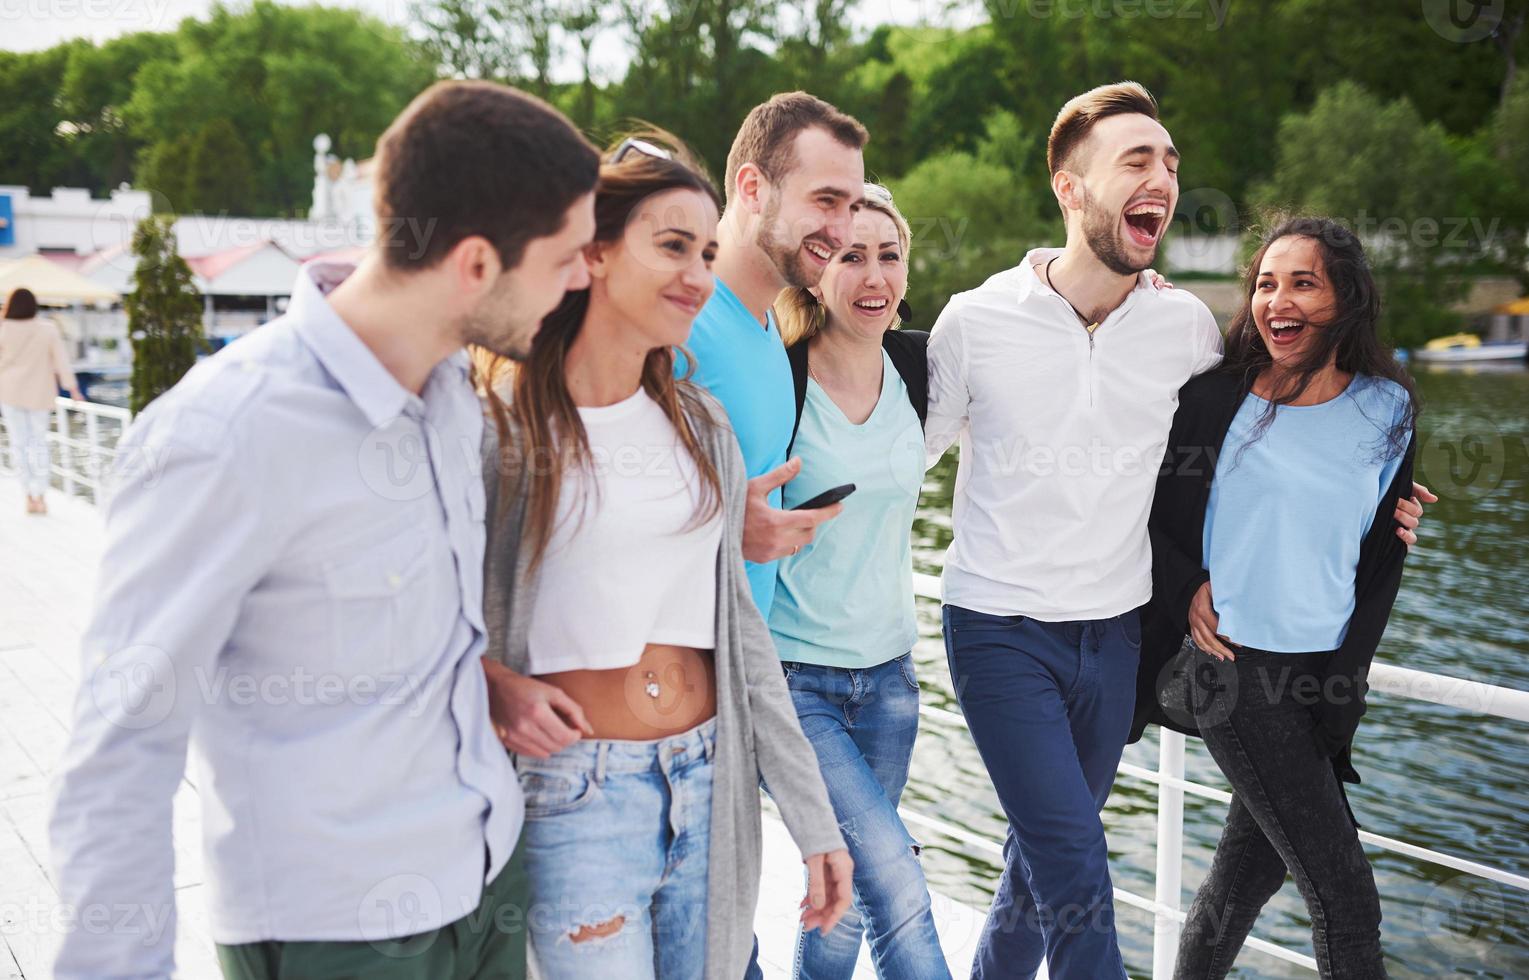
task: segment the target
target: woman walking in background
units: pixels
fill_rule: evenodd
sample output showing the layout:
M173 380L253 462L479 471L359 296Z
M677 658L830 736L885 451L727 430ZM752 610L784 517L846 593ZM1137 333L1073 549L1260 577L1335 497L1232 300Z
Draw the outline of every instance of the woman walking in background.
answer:
M1265 239L1246 276L1246 301L1230 325L1224 364L1183 387L1149 524L1153 556L1154 594L1145 631L1136 732L1151 720L1202 738L1232 787L1233 799L1209 874L1191 905L1178 949L1177 979L1225 978L1264 905L1292 874L1309 911L1320 975L1355 980L1384 978L1378 892L1341 783L1359 781L1349 759L1352 740L1365 707L1366 677L1398 591L1408 546L1395 529L1393 510L1410 493L1417 405L1411 381L1378 336L1379 296L1359 240L1344 226L1323 217L1285 221ZM1172 663L1187 632L1192 641L1183 660Z
M700 169L653 137L626 140L606 158L597 191L595 240L586 252L592 280L545 319L527 361L509 373L505 361L485 365L498 444L487 458L488 534L485 610L489 630L491 705L526 791L526 822L521 841L531 882L530 941L539 972L547 980L737 980L745 970L760 876L760 777L774 789L781 813L809 868L803 924L830 931L849 904L851 867L825 789L789 702L769 635L750 594L740 552L746 491L742 456L721 407L705 390L673 374L673 356L711 292L720 198Z
M10 442L12 466L16 469L25 489L27 514L47 514L44 496L49 482L50 458L47 436L49 421L59 389L66 389L75 400L83 400L58 326L50 319L38 316L38 306L34 293L21 287L10 292L0 312L0 409Z
M885 187L868 183L847 244L834 256L817 287L789 289L775 305L795 377L798 415L792 450L802 469L784 488L784 507L794 507L829 489L851 483L857 487L838 518L820 528L814 540L780 562L770 626L803 730L812 745L855 865L853 907L835 929L823 935L800 928L793 974L802 980L850 980L865 934L881 980L935 980L950 977L932 917L930 898L914 841L897 813L919 724L919 692L910 650L917 639L912 576L911 529L925 468L922 422L927 401L927 332L896 330L906 308L910 230Z

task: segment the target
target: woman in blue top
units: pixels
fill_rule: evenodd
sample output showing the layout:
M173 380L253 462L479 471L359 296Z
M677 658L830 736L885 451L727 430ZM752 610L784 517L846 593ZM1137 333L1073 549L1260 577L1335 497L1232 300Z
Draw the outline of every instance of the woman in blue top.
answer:
M1261 909L1291 873L1308 907L1320 974L1350 980L1384 977L1378 893L1342 785L1359 780L1350 763L1350 745L1364 707L1366 676L1399 587L1406 547L1392 520L1397 501L1410 493L1416 399L1411 381L1378 336L1379 296L1359 240L1329 218L1296 218L1279 225L1265 240L1247 272L1247 301L1231 322L1223 367L1189 381L1181 393L1150 522L1154 561L1154 598L1145 624L1136 733L1150 720L1202 737L1233 789L1233 799L1213 864L1186 917L1175 976L1181 980L1225 977Z
M926 398L926 334L896 330L907 284L910 231L885 188L868 184L848 242L826 270L818 287L784 292L775 309L797 376L799 419L792 449L802 462L800 474L784 487L784 507L794 507L835 486L856 485L839 518L820 527L815 540L781 561L769 624L804 732L812 743L855 866L853 907L830 933L799 931L794 976L811 980L850 980L865 933L879 977L936 980L950 976L939 944L917 846L897 814L919 722L918 688L910 651L917 638L912 579L911 528L925 468L921 419Z

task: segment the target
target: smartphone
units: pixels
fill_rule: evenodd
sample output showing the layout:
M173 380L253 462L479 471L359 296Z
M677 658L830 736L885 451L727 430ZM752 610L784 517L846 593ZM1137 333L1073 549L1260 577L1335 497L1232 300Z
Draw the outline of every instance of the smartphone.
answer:
M839 502L854 492L857 487L853 484L845 484L828 490L790 509L793 510L810 510L823 508Z

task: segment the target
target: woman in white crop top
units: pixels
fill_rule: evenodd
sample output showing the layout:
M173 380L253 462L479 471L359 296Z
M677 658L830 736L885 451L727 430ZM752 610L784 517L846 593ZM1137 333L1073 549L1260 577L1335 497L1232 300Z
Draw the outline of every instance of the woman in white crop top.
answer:
M625 141L607 157L596 193L596 240L586 251L591 287L570 293L544 322L524 363L482 362L498 441L491 457L489 530L485 613L490 627L491 697L504 741L515 753L527 807L521 846L532 888L527 925L533 956L544 980L645 977L683 980L740 976L749 948L736 899L718 892L758 880L758 846L738 836L758 824L758 783L766 777L782 806L821 895L803 919L830 930L849 903L851 866L758 612L740 624L743 585L741 552L742 463L721 409L702 389L674 377L673 357L712 292L720 198L702 172L658 135Z

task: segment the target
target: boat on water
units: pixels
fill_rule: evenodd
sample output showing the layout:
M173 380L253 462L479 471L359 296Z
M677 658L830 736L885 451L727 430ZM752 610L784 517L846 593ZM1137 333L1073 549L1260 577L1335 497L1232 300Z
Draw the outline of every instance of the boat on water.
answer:
M1529 341L1516 340L1484 341L1477 334L1461 333L1434 339L1412 353L1411 358L1419 362L1440 363L1464 363L1488 361L1522 361L1529 357Z

